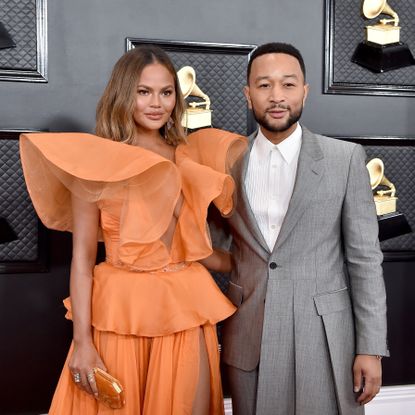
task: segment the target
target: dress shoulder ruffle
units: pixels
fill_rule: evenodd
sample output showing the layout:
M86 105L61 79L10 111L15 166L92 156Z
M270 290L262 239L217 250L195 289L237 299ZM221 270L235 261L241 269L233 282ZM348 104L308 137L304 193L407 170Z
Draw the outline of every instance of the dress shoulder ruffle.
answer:
M247 147L247 138L224 130L212 128L205 128L197 131L189 135L187 144L179 146L176 152L176 161L178 165L187 170L188 174L184 175L194 181L195 176L199 178L199 185L194 187L200 191L199 200L209 199L208 203L213 202L224 216L229 215L233 208L233 202L234 184L232 179L229 175L231 169L235 162L242 157ZM211 193L209 195L207 183L213 184L210 188ZM200 166L204 166L205 169L200 170ZM203 174L196 174L198 170Z
M213 128L204 128L188 135L188 144L178 146L177 156L178 162L183 158L188 157L198 163L209 167L219 172L229 174L230 170L235 162L243 155L247 148L247 138L243 136L224 130Z
M144 233L144 240L153 240L162 234L168 225L180 190L181 179L174 164L160 156L147 150L84 133L33 133L20 135L20 152L23 170L28 190L35 208L41 220L47 227L58 230L70 231L72 226L71 193L87 202L96 202L113 197L126 189L140 188L140 192L128 192L140 195L140 199L151 205L148 210L151 216L154 228Z

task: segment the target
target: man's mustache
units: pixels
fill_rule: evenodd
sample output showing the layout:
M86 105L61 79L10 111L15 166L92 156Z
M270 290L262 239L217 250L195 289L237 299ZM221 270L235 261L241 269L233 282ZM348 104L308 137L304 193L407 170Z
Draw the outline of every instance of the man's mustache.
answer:
M266 112L271 111L276 109L289 110L290 108L290 106L285 104L274 104L270 106L266 109Z

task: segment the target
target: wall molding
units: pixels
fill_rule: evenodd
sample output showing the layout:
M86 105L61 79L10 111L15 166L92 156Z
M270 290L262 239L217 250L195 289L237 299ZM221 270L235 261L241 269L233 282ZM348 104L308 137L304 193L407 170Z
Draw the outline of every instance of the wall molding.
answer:
M405 415L411 415L415 413L415 385L401 385L397 386L386 386L382 387L379 393L373 401L366 405L365 410L365 415L390 415L394 414Z
M401 385L399 386L386 386L382 387L379 393L374 400L365 406L365 415L392 415L396 414L403 415L411 415L415 414L415 385ZM232 406L230 398L225 398L225 415L232 415Z

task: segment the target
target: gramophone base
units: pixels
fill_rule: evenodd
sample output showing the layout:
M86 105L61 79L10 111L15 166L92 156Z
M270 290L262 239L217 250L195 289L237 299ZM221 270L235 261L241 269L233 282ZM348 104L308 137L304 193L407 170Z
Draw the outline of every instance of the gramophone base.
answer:
M379 234L379 240L381 241L402 235L412 232L412 230L404 214L399 212L395 212L386 215L378 216Z
M206 127L210 127L212 124L212 111L207 109L198 109L188 108L184 113L182 121L182 126L186 128L191 130Z
M400 42L398 43L386 45L381 45L366 41L359 44L356 49L351 60L355 63L372 71L378 73L380 73L413 65L415 64L415 60L409 48L406 44Z
M376 195L375 194L374 199L377 215L383 215L391 213L393 213L396 211L397 203L397 197Z

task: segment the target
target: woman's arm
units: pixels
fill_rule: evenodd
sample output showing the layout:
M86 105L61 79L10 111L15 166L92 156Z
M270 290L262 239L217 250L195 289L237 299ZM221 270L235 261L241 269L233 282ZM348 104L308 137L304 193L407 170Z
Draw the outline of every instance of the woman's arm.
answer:
M99 211L95 203L86 202L72 195L73 230L73 247L70 278L70 293L73 321L73 353L69 362L69 367L72 374L79 373L82 381L76 384L87 392L96 394L96 386L92 375L94 366L106 370L104 365L99 356L93 343L91 321L91 309L92 287L93 270L96 261L99 220Z
M207 268L212 271L227 273L231 271L233 267L232 262L232 257L229 251L227 251L217 248L213 248L213 252L210 256L198 261Z

